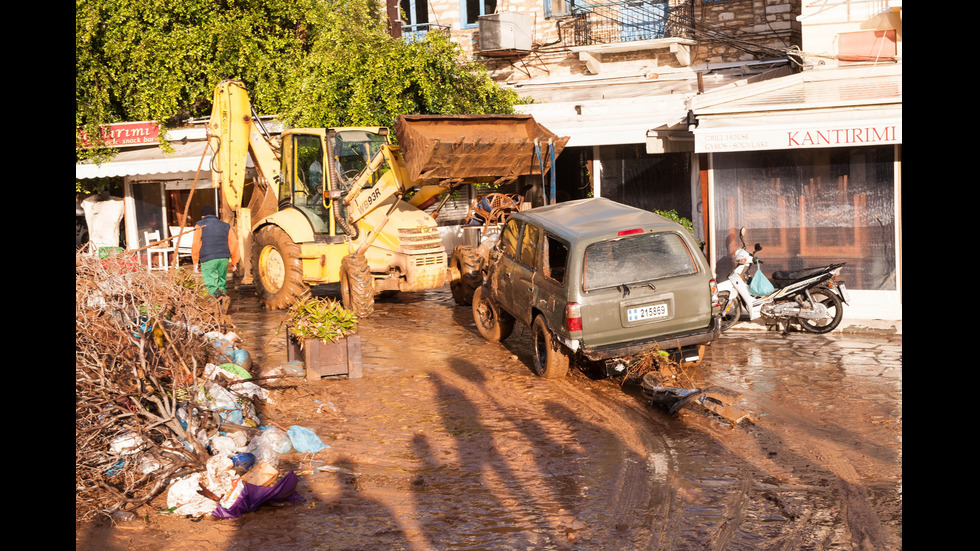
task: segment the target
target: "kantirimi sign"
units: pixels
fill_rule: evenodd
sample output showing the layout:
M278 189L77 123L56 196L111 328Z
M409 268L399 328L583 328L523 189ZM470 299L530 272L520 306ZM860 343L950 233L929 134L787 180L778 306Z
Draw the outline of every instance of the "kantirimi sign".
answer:
M878 124L800 127L787 126L727 128L709 128L695 131L695 151L700 152L724 152L754 150L766 150L864 146L902 143L901 134L901 127L899 123L890 122Z

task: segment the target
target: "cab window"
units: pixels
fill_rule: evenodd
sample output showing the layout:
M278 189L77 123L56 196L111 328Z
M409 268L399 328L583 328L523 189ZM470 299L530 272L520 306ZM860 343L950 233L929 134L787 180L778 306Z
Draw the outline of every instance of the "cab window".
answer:
M344 189L349 188L360 174L387 143L387 139L384 135L359 130L337 132L334 136L332 144L335 167L341 179ZM383 173L387 171L387 167L383 165L363 187L369 188L376 184Z

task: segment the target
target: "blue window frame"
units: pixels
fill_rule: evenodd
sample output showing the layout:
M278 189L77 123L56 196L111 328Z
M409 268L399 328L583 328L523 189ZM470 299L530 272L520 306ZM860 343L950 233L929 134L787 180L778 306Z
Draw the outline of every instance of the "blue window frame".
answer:
M496 11L497 4L497 0L460 0L461 24L461 28L474 28L478 26L478 16L492 14Z

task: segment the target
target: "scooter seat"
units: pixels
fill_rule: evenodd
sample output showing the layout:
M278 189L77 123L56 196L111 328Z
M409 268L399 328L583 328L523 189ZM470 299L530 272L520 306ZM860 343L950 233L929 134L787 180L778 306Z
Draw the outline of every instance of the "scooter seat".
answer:
M811 267L793 271L776 271L771 274L771 279L778 282L792 282L811 277L819 274L828 272L841 265L835 264L833 265L815 267Z

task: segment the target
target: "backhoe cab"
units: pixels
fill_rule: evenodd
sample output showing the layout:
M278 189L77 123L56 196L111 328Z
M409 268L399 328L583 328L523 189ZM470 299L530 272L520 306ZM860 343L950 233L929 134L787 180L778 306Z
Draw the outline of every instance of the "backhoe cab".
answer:
M259 299L270 309L288 308L312 285L339 283L344 305L361 317L372 314L375 294L386 291L420 291L437 288L461 278L459 270L448 267L447 254L433 217L419 208L435 197L467 182L512 182L518 175L544 172L551 167L530 162L542 137L558 152L567 141L536 125L530 116L399 117L399 143L411 143L416 156L406 164L400 147L391 143L388 128L301 128L284 130L277 141L263 130L240 81L230 80L218 84L209 131L212 150L212 181L222 188L222 217L236 228L245 261L243 283L254 283ZM258 173L247 208L243 206L245 153L250 153Z

